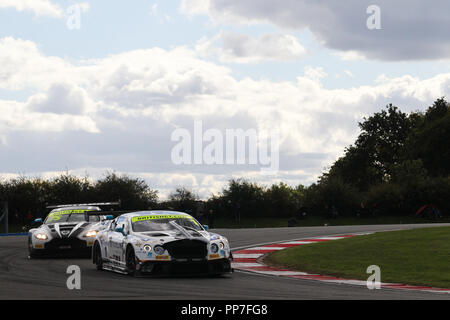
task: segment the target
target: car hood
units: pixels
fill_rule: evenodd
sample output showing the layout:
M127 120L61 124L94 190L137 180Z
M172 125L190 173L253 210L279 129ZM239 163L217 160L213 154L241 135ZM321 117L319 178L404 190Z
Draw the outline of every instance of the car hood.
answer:
M176 240L185 239L198 240L208 242L218 239L222 236L216 234L205 231L201 231L197 232L189 230L186 230L186 232L182 232L178 230L172 230L168 231L158 231L140 232L136 232L132 235L137 239L147 242L148 241L160 240L162 242L168 242Z

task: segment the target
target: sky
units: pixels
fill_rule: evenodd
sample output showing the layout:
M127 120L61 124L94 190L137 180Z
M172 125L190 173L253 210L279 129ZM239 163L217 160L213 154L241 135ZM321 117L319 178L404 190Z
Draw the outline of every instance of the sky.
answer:
M178 187L187 187L203 198L219 193L230 178L244 178L266 185L283 181L290 185L311 184L337 159L359 134L358 122L392 103L405 112L424 110L437 99L450 94L450 1L434 0L432 6L420 0L377 1L355 0L338 1L288 0L212 0L134 1L102 0L88 1L62 0L0 0L0 176L4 179L20 176L50 178L63 172L97 179L112 171L142 178L164 198ZM250 154L251 147L238 159L238 152L226 154L231 142L225 139L229 130L256 132L256 161ZM191 160L180 164L174 157L181 147L191 148ZM231 157L231 161L207 161L209 141L214 146L213 160L219 155ZM272 157L263 161L264 139L271 135L266 152ZM260 169L268 166L268 160L277 167L269 174ZM200 162L194 161L200 151ZM187 135L191 144L185 144Z

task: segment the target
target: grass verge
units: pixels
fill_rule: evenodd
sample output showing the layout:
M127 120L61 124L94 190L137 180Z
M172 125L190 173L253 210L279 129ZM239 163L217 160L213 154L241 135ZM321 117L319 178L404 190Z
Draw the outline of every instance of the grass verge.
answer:
M333 241L299 246L281 250L271 254L264 258L264 263L274 266L311 273L316 273L354 279L365 280L370 276L366 272L368 265L378 265L381 270L381 281L386 282L430 286L445 288L450 288L450 227L436 227L401 231L385 232Z

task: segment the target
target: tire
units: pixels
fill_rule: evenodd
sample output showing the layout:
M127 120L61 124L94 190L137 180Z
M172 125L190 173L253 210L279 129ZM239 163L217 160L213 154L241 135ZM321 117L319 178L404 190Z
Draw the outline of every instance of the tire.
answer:
M101 253L101 249L99 243L97 242L95 242L93 249L92 256L93 262L96 266L96 269L99 270L103 270L103 261Z
M29 253L28 257L31 259L35 259L41 257L41 255L36 252L37 251L32 248L32 243L31 238L28 238L28 253Z
M126 265L128 274L135 277L139 276L139 271L136 270L136 264L137 260L136 259L134 250L132 247L128 247L126 253Z

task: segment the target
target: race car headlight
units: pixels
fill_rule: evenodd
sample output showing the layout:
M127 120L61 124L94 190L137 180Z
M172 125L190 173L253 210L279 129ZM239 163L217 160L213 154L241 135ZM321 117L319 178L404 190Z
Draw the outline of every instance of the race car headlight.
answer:
M87 237L91 237L89 238L94 237L97 235L97 231L95 230L90 230L92 231L89 231L83 236Z
M153 248L149 245L144 245L143 248L145 252L150 252L152 249Z
M162 255L165 251L165 250L162 246L158 245L154 247L154 252L159 255Z
M217 253L219 249L218 245L214 243L214 244L211 245L211 252L213 253Z
M35 237L40 240L47 240L48 238L48 236L46 234L42 233L38 233L34 235L36 236Z
M225 247L225 246L223 242L221 242L219 243L219 247L222 251Z

